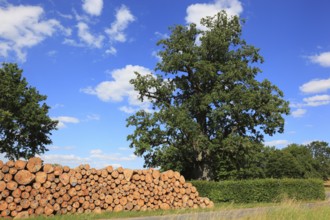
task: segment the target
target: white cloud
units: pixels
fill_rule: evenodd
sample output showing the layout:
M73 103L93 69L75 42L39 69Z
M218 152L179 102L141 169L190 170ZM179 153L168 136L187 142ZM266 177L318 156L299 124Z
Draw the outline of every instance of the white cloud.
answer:
M88 46L96 48L101 48L103 43L104 37L103 35L95 36L90 33L89 28L87 24L82 22L79 22L77 25L78 31L78 35L81 41L88 45Z
M304 98L303 100L306 104L308 106L315 106L313 107L317 106L326 105L330 104L330 95L315 95L317 96L307 97L309 98Z
M130 11L125 5L123 5L117 10L116 15L116 20L112 23L110 28L109 28L104 31L108 34L111 41L125 42L126 40L126 36L124 32L128 25L135 20L135 18Z
M123 106L119 108L119 110L128 114L131 114L136 112L140 109L136 108L133 108L129 106Z
M51 37L55 32L59 31L67 35L71 35L71 30L63 27L60 22L54 19L48 19L50 20L43 19L44 11L42 7L36 6L22 6L24 5L15 6L9 5L4 8L0 7L0 18L1 22L0 29L0 56L6 57L9 56L9 52L15 53L18 59L23 62L26 60L26 49L35 46L41 42L48 37Z
M296 110L291 113L291 115L295 118L301 117L308 111L305 109L300 108Z
M127 166L127 164L136 160L138 158L134 155L130 155L112 154L106 154L101 150L95 149L90 151L90 156L86 157L82 157L75 154L51 154L48 152L42 155L35 155L42 159L44 164L59 164L63 166L68 166L72 168L77 167L82 164L89 164L93 168L101 169L106 167L110 165L116 168L123 166L117 162L125 162ZM63 149L63 147L51 146L53 147L49 147L50 150L73 150L73 147L67 147L67 149ZM9 160L5 158L5 154L0 154L0 160L5 162Z
M52 118L53 120L57 120L58 122L57 128L59 129L64 128L65 128L67 123L73 123L75 124L80 122L80 120L74 117L64 116L61 116Z
M311 62L318 64L324 67L330 67L330 52L325 52L318 55L311 56L307 57L309 58Z
M90 158L95 159L95 158L99 160L110 161L131 161L136 159L138 157L132 154L128 156L122 156L119 154L105 154L102 150L98 149L95 149L90 151Z
M85 12L93 16L97 16L101 15L101 14L103 7L103 0L83 0L83 5L82 7Z
M196 24L198 28L203 29L203 28L200 24L201 17L202 18L203 18L207 16L213 16L222 10L225 10L229 16L238 15L243 11L242 3L238 0L216 0L212 3L200 3L189 5L186 11L187 15L185 19L187 23L194 23Z
M121 110L128 113L133 111L133 107L136 107L147 110L150 106L150 103L146 100L145 102L141 102L138 98L138 92L134 90L133 84L130 84L130 80L136 78L134 72L139 72L143 76L150 74L152 72L150 69L140 66L127 65L125 68L119 69L114 70L110 73L113 79L112 81L104 81L99 84L94 88L90 87L80 90L87 94L95 95L101 100L105 102L109 101L118 102L122 102L126 96L131 107L122 107Z
M291 143L287 140L272 140L274 141L268 141L263 143L267 146L283 147L287 146L287 145Z
M116 55L117 53L117 52L116 48L115 48L111 46L111 47L104 52L107 54Z
M81 164L91 163L91 159L90 158L86 158L80 157L76 155L72 154L46 154L44 155L38 156L44 161L44 165L45 163L54 164L58 164L70 166L77 166Z
M330 89L330 78L326 79L317 79L311 80L311 81L304 84L299 88L302 92L307 93L316 93L325 92Z

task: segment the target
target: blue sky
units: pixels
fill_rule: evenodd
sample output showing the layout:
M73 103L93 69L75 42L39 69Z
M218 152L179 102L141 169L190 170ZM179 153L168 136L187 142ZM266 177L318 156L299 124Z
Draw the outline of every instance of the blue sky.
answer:
M266 62L259 67L264 71L257 78L261 80L267 78L281 89L291 104L291 115L286 117L285 133L265 138L266 144L281 148L291 143L304 144L314 140L330 141L330 30L328 22L330 18L330 2L326 0L292 0L288 1L254 0L188 0L184 1L164 0L153 1L141 0L116 1L112 0L77 0L73 1L61 0L0 0L0 62L17 62L24 71L24 77L43 94L48 95L47 104L51 106L50 116L60 121L58 129L52 136L53 143L42 157L46 162L67 165L74 167L81 163L87 163L99 168L107 165L122 166L130 168L142 168L144 159L135 157L125 137L132 132L132 128L126 128L126 118L138 109L149 109L149 103L140 103L136 98L136 94L128 82L134 75L134 70L144 74L151 73L159 59L156 54L161 49L155 45L157 41L169 35L168 27L178 24L186 25L191 22L198 22L201 17L214 15L218 11L223 9L232 15L238 15L246 20L243 30L243 37L248 43L260 48Z

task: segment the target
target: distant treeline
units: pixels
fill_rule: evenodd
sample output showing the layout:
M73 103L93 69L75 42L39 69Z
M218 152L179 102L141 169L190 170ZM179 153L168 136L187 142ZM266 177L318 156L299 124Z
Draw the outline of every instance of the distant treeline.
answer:
M220 171L217 180L234 179L243 179L266 178L318 178L326 180L330 175L330 148L328 142L318 141L314 141L309 144L303 145L295 144L291 144L284 148L280 149L261 145L257 145L253 151L255 151L244 156L240 155L241 160L238 161L224 160L220 167Z

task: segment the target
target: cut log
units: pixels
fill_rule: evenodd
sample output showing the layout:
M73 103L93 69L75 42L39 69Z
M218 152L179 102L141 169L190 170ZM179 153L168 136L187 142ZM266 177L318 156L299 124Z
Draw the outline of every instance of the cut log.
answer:
M115 206L113 210L114 212L118 212L123 211L123 209L122 205L119 204Z
M24 191L24 192L21 193L21 198L26 199L28 199L30 196L29 192Z
M70 167L68 166L64 166L63 168L63 172L69 173L68 172L70 171Z
M33 187L35 190L39 190L41 187L41 183L39 182L35 182L33 183Z
M53 214L54 210L53 206L49 204L47 204L44 209L44 213L48 216L51 216L49 215Z
M6 217L10 216L10 210L6 209L2 211L1 214L2 217Z
M53 182L55 179L56 178L54 173L48 173L47 178L48 181ZM47 172L46 171L46 173L47 173Z
M70 178L69 174L65 173L61 174L59 178L61 182L64 186L68 184L70 182Z
M22 219L30 217L29 216L29 215L28 211L21 211L23 212L18 212L14 219Z
M20 205L21 205L23 209L26 209L30 207L30 201L27 199L23 199L20 201Z
M9 168L14 167L15 163L14 161L10 160L6 162L6 164Z
M38 205L39 207L39 202L36 200L32 200L30 203L30 207L33 209L37 209Z
M15 160L15 165L14 166L17 170L21 170L25 169L27 162L28 161L18 160L16 162Z
M6 210L8 206L8 203L6 201L2 200L0 202L0 211Z
M30 183L35 179L35 175L30 172L30 171L25 170L21 170L17 172L14 178L17 183L21 185L26 185Z
M62 166L55 166L54 169L54 174L55 176L59 176L63 173L63 169Z
M14 167L11 167L9 170L9 174L13 175L17 173L18 169Z
M54 170L54 168L52 164L44 164L43 169L44 172L48 174L53 172Z
M105 198L105 202L108 204L112 204L113 200L113 197L110 195L106 195Z
M117 179L119 175L118 171L116 170L114 170L111 174L111 176L115 179Z
M3 174L4 172L4 174L7 173L8 173L10 168L6 165L3 165L1 170Z
M39 171L41 172L38 172L34 175L36 175L35 181L38 183L42 183L41 184L46 182L47 178L47 173L45 172Z
M111 166L107 166L106 169L107 170L109 174L111 174L113 170L113 167Z
M34 158L30 158L27 163L26 167L28 170L29 171L33 173L35 173L39 171L42 167L42 161L41 159L37 157L32 157Z
M7 189L11 190L12 191L16 189L17 189L18 185L17 182L13 181L9 181L7 184Z
M6 188L6 182L2 181L0 181L0 192L4 191Z
M160 171L158 170L153 170L152 175L154 179L159 179L160 177Z
M12 192L12 196L16 198L20 198L21 194L21 190L18 188L17 188Z

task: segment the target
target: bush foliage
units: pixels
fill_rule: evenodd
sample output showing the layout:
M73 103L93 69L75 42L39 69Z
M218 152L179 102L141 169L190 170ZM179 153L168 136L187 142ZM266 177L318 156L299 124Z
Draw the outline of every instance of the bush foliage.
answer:
M197 189L201 197L209 197L214 202L229 202L242 203L265 202L279 202L285 199L292 199L305 201L308 200L316 200L325 199L325 194L322 180L316 179L257 179L253 180L227 181L216 182L210 181L192 181L192 183Z

